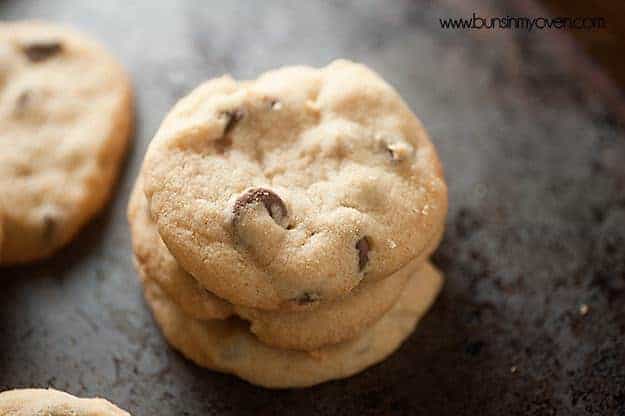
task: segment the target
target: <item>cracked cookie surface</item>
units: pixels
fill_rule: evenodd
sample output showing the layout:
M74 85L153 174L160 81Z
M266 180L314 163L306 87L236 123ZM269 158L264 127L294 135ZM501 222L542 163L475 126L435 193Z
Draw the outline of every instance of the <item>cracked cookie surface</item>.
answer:
M120 66L100 45L69 28L42 22L0 22L0 199L4 201L4 241L2 264L20 263L46 257L70 241L82 226L100 210L110 195L127 143L131 127L132 111L130 83Z
M262 309L274 309L309 298L330 300L346 295L364 281L384 279L420 255L443 226L447 205L447 191L438 157L424 129L393 88L364 66L339 60L322 69L290 67L268 72L254 81L237 82L228 76L206 82L180 101L166 117L149 148L144 165L145 190L151 214L164 241L178 262L207 289L230 302Z
M0 416L109 416L130 416L130 414L120 409L104 399L94 398L82 399L63 392L52 389L20 389L0 392Z

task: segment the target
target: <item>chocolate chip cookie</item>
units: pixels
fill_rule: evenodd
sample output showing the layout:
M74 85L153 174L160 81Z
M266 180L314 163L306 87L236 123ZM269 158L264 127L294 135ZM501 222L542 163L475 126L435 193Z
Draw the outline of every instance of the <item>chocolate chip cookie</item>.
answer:
M55 416L130 416L130 414L120 409L104 399L95 398L91 399L80 399L66 393L51 389L20 389L0 393L0 416L42 416L46 415Z
M4 201L4 241L1 264L11 264L35 260L48 256L69 242L84 224L100 210L110 196L129 137L132 117L131 87L128 78L116 60L98 44L71 29L43 22L2 22L0 26L0 200Z
M447 207L447 190L438 156L422 126L397 93L374 72L361 65L346 61L337 61L324 68L290 67L268 72L256 80L238 82L227 76L206 82L180 101L166 117L147 152L144 168L144 188L151 216L166 246L182 268L213 294L232 303L258 309L280 309L312 300L330 300L344 297L363 283L385 279L422 255L442 231Z

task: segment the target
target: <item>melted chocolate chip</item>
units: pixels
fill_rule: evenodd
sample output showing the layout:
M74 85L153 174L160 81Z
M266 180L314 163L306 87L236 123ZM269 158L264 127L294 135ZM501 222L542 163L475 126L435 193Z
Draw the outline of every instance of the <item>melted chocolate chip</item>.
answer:
M301 295L294 299L294 300L297 304L301 306L310 304L319 301L321 297L319 294L311 292L305 292L301 294Z
M42 41L32 43L22 46L22 51L31 62L35 63L43 61L51 57L60 53L63 48L61 43L57 41Z
M244 193L243 195L238 198L233 207L233 223L236 223L242 214L247 205L259 202L263 204L269 214L274 220L277 223L283 226L288 214L286 206L280 197L272 191L264 188L253 188Z
M367 264L369 259L368 255L370 247L369 242L367 237L363 237L357 242L355 246L358 251L359 261L359 270L362 271Z
M224 128L223 135L226 136L245 115L244 111L240 109L234 109L236 110L227 111L223 113L224 116L228 118L228 119Z
M265 96L264 98L263 96L263 101L265 104L266 102L270 110L279 110L283 107L281 101L277 98L269 96Z
M278 110L282 108L282 103L277 99L271 99L270 101L270 105L271 109L276 110Z
M229 136L222 136L221 138L215 141L215 147L218 154L224 154L226 150L230 148L232 145L232 138Z
M388 143L384 145L385 148L389 156L392 163L397 163L402 161L407 158L412 151L411 147L410 147L400 142L398 143Z

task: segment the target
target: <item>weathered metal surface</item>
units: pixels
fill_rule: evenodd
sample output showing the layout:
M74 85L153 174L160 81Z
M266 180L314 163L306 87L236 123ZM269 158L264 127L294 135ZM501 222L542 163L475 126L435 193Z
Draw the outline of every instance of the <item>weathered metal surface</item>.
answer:
M438 17L509 12L486 2L430 5L407 1L309 2L257 1L239 2L109 1L105 2L20 0L0 2L2 19L42 18L71 23L105 42L131 72L137 93L137 125L135 141L115 196L105 213L88 226L76 241L51 260L27 267L0 269L0 389L48 385L83 396L102 395L137 415L270 414L465 414L469 415L562 414L625 415L625 136L601 93L577 78L561 58L558 38L547 32L468 32L440 30ZM229 376L199 369L168 348L146 309L131 261L129 234L124 212L129 193L147 144L165 113L180 96L204 79L227 72L243 79L280 65L302 63L320 66L337 57L347 57L367 63L395 85L428 128L444 162L450 188L450 210L446 237L434 260L445 272L448 280L439 301L404 346L387 361L353 378L298 391L266 391Z

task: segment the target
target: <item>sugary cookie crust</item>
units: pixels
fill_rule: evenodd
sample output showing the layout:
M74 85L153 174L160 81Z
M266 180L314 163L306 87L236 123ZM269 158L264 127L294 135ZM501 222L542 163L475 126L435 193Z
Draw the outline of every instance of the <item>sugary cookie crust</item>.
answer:
M423 128L393 88L366 67L346 61L337 61L322 69L291 67L269 72L252 82L237 82L227 76L204 83L177 104L164 121L149 148L145 163L145 192L160 235L181 266L213 293L234 303L262 309L274 309L307 296L330 300L347 294L362 282L383 279L418 257L443 227L447 206L447 191L438 157Z
M137 269L142 276L157 283L170 299L180 307L188 317L201 320L223 319L235 314L251 322L250 330L265 344L279 348L302 350L315 350L325 345L338 343L355 337L365 328L373 324L385 314L397 300L409 279L419 267L424 267L424 258L416 259L386 279L361 285L348 295L331 301L315 301L311 299L297 311L289 310L268 311L230 304L210 293L180 267L161 240L155 225L150 219L145 198L141 190L141 177L139 177L129 203L129 219L131 227ZM426 253L428 257L438 243L438 238Z
M120 409L104 399L95 398L91 399L84 399L78 398L63 392L51 389L20 389L0 393L0 416L130 416L130 414Z
M4 245L2 263L7 264L24 262L46 257L70 241L78 231L103 205L110 195L129 136L132 119L131 84L119 64L99 44L68 28L43 22L0 22L0 199L5 201Z
M147 210L147 202L143 192L141 176L139 177L131 194L128 209L128 218L131 230L134 255L137 270L151 280L155 281L179 306L187 315L199 319L225 319L234 313L233 306L205 289L191 276L180 267L163 242Z
M172 301L165 294L156 283L145 279L144 284L146 298L164 335L171 345L198 365L219 371L234 374L254 384L270 388L286 388L305 387L335 379L349 377L384 359L398 348L414 329L417 323L434 301L442 286L442 276L435 268L428 266L411 278L402 295L393 308L371 327L365 330L355 339L311 352L278 349L267 346L251 334L244 322L236 319L203 321L190 318Z

